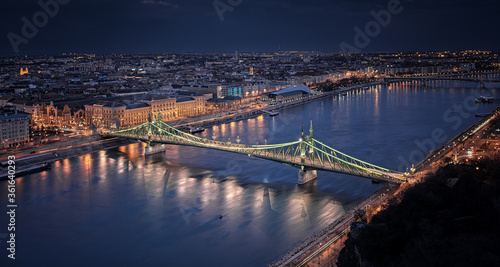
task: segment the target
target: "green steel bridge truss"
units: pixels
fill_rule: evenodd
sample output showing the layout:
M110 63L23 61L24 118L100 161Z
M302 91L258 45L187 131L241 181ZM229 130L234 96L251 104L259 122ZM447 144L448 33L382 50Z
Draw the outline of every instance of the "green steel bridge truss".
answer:
M302 128L302 135L299 141L279 144L251 145L239 144L239 137L236 143L204 139L181 131L173 127L162 121L160 116L158 119L147 122L141 125L131 128L102 134L109 137L116 137L134 139L145 142L151 145L158 144L166 144L185 145L219 150L243 154L254 157L270 160L299 168L303 170L321 170L358 176L374 180L392 183L401 183L406 182L406 176L402 173L383 168L360 160L347 155L328 146L313 138L312 122L309 136L304 136L304 131Z

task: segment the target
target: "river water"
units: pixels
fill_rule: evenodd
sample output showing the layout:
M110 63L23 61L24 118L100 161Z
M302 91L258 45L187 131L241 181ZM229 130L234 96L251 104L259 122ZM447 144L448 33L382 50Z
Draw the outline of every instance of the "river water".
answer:
M7 224L6 205L2 204L0 219L0 265L29 266L121 266L264 266L280 257L288 248L319 231L361 202L384 184L374 184L368 179L333 173L318 171L318 180L302 186L296 185L298 169L281 164L237 154L190 147L168 146L165 153L144 157L142 144L133 144L117 148L55 162L50 170L18 178L16 196L18 207L16 211L16 260L12 261L6 258ZM213 127L198 135L207 138L235 142L239 138L241 143L254 144L271 144L299 140L302 124L307 132L312 121L316 139L352 156L393 170L404 170L420 160L425 153L446 141L479 119L473 115L492 111L498 104L474 104L473 99L481 95L499 97L494 90L481 90L478 84L463 82L437 81L427 83L426 87L414 82L372 87L368 90L353 91L344 96L329 97L280 111L280 115L275 117L263 116ZM7 203L7 181L0 181L1 203Z

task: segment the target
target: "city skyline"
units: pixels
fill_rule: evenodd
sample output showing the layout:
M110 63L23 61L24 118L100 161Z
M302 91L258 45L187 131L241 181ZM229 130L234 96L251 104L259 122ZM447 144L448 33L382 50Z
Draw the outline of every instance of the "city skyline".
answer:
M311 3L303 3L299 1L229 1L225 0L207 1L160 1L148 0L110 1L96 1L42 0L5 3L1 19L3 40L0 44L0 54L12 54L111 53L213 52L230 52L236 50L245 52L308 51L338 52L342 50L363 52L380 51L497 50L500 37L493 34L496 30L495 17L500 3L491 0L450 2L414 1L315 1Z

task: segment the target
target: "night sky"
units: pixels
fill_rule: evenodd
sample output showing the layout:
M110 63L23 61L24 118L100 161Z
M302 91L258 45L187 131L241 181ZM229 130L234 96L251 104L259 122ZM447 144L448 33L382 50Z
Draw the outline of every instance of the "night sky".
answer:
M374 19L369 12L387 9L388 0L293 0L289 1L271 0L217 0L233 10L222 13L222 21L211 0L70 0L66 5L59 4L59 10L53 17L49 17L46 25L40 28L35 36L18 45L20 54L69 53L146 53L169 52L230 52L236 50L247 52L275 52L281 45L281 50L340 51L339 44L343 42L353 45L355 35L354 26L364 30L366 24ZM476 0L472 1L456 0L401 0L402 13L392 15L391 23L381 29L361 51L423 51L476 49L481 50L499 50L500 26L499 20L500 0ZM24 23L21 18L25 16L31 22L35 13L42 10L37 0L4 0L0 12L1 33L0 54L15 54L8 37L9 32L24 38L21 29ZM57 0L40 0L46 2Z

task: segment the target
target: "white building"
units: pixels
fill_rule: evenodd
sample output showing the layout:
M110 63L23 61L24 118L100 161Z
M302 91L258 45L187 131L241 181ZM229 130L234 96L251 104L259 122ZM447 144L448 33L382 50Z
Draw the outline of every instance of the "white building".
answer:
M2 149L13 148L26 145L29 143L29 123L28 114L23 113L19 113L16 111L3 111L0 115L0 139L1 141L0 146Z

